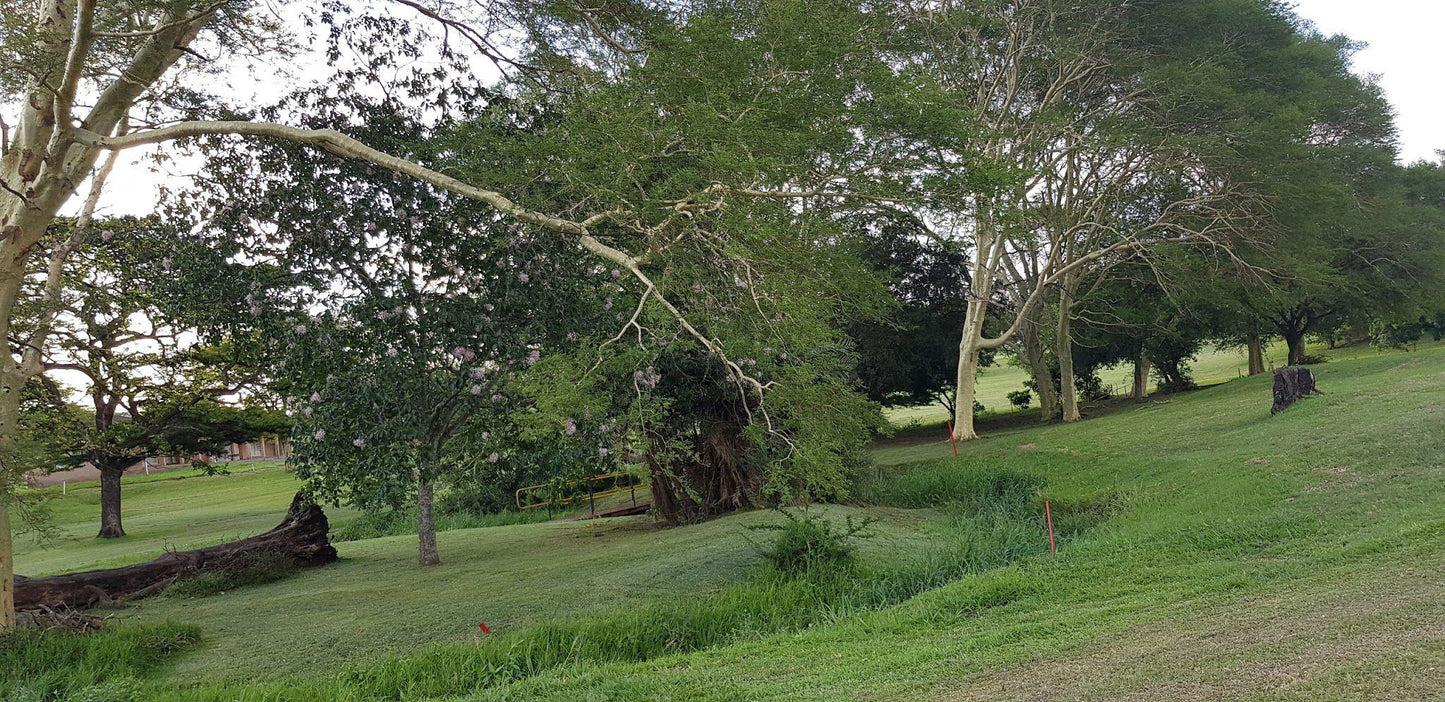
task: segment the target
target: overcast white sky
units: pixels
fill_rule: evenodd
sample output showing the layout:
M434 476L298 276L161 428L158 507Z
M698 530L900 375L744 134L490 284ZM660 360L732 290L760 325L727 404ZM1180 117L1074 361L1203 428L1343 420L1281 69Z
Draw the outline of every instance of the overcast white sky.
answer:
M1445 38L1440 33L1445 24L1445 0L1295 0L1298 14L1314 22L1324 34L1343 34L1370 45L1356 56L1356 70L1362 74L1376 74L1397 114L1402 159L1407 162L1422 159L1435 159L1435 150L1445 148L1445 82L1440 75L1445 71ZM132 165L126 157L119 165L106 191L103 209L109 214L145 214L152 211L156 198L156 186L165 176L147 172L146 165Z
M1424 158L1434 160L1436 149L1445 149L1445 82L1441 75L1445 68L1445 0L1295 0L1298 14L1316 23L1325 34L1343 34L1370 45L1356 57L1356 71L1363 74L1379 74L1380 82L1396 111L1403 159L1407 162Z

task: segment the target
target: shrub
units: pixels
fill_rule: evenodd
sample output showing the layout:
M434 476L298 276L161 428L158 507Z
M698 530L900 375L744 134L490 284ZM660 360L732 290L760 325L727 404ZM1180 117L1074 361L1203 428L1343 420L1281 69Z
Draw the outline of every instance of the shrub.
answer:
M1012 406L1020 410L1026 409L1030 406L1032 399L1032 394L1028 389L1024 389L1011 392L1007 394L1007 398Z
M871 519L856 523L849 517L842 529L820 516L804 512L800 515L779 509L786 521L780 524L760 525L749 528L778 532L770 546L760 551L778 572L792 576L802 575L819 569L844 569L852 566L856 557L852 542L872 523Z

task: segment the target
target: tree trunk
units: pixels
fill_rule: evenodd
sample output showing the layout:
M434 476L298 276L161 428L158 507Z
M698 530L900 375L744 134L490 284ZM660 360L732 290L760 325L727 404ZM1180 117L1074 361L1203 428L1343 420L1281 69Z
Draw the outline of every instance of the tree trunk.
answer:
M1055 352L1059 362L1060 370L1059 386L1061 403L1061 420L1067 423L1080 421L1081 417L1079 410L1077 393L1074 382L1074 374L1072 350L1071 319L1071 281L1065 281L1060 296L1059 318L1057 324Z
M13 542L10 528L9 507L9 495L0 494L0 635L15 629L15 618L13 550Z
M1148 396L1148 383L1150 371L1150 361L1145 353L1141 348L1134 361L1134 371L1132 395L1132 399L1137 402L1145 401Z
M432 478L424 476L418 479L417 505L418 509L418 537L419 563L424 566L432 566L441 564L437 547L434 514L434 482Z
M1306 354L1304 332L1299 332L1289 331L1282 334L1288 346L1288 365L1301 365L1305 362Z
M1020 328L1020 338L1024 359L1035 384L1041 410L1041 422L1052 422L1059 414L1059 394L1047 362L1045 351L1039 332L1043 322L1040 318L1044 313L1041 305Z
M13 537L11 532L10 513L13 497L4 487L9 485L9 476L0 476L0 633L13 631L16 623L15 610L15 582ZM7 353L0 356L0 363L5 367L0 373L0 456L13 455L18 426L19 409L21 394L18 390L23 380L17 382L13 356ZM0 465L0 470L13 470L10 466Z
M969 303L960 345L960 353L957 367L954 421L954 440L959 441L968 441L978 438L974 424L974 407L976 392L976 377L978 366L978 355L982 347L982 320L986 308L984 302L974 299Z
M1311 394L1317 394L1316 379L1312 371L1308 368L1292 367L1276 369L1274 376L1273 393L1274 400L1271 415L1276 414L1286 409L1300 399Z
M98 538L117 538L126 536L122 525L121 490L121 479L124 473L125 467L101 466L100 490L101 524Z
M256 565L258 555L278 554L297 567L316 566L334 562L338 556L328 537L329 523L322 510L297 493L282 523L270 531L242 540L185 552L168 552L152 561L119 568L82 572L34 579L18 578L15 601L21 610L48 607L87 608L155 594L175 583L205 572L236 572Z
M1252 334L1247 338L1248 366L1248 375L1253 376L1261 374L1265 372L1263 357L1263 344L1259 334Z

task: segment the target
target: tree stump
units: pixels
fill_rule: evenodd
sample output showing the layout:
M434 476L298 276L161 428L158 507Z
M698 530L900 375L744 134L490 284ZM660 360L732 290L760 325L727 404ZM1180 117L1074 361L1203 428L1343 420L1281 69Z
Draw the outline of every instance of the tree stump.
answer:
M1318 393L1315 376L1310 369L1301 367L1284 367L1276 370L1274 375L1273 394L1274 400L1271 414L1277 414L1305 396Z
M174 583L207 572L224 572L253 563L256 555L269 552L279 554L298 567L318 566L337 561L337 552L329 541L329 523L321 508L307 501L298 492L281 524L265 533L245 539L190 551L168 553L148 562L119 568L80 572L41 578L16 577L15 605L18 610L79 609L112 604L157 593Z

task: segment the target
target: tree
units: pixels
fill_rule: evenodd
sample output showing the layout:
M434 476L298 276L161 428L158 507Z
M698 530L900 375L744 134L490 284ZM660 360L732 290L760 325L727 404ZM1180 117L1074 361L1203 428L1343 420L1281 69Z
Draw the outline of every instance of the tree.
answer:
M0 261L0 332L14 340L13 320L32 256L39 250L51 221L72 198L104 151L118 151L212 135L286 140L413 178L491 209L502 219L536 229L599 258L627 274L722 364L733 381L756 395L763 389L721 348L686 321L643 267L647 258L606 243L591 231L601 225L667 237L664 219L632 217L631 209L592 210L585 200L549 212L528 208L492 188L479 186L366 145L331 128L307 129L242 119L197 119L208 116L237 116L212 108L225 104L176 76L206 63L192 46L206 46L225 59L245 61L251 51L283 55L293 47L266 9L243 0L202 3L148 1L101 7L92 0L46 0L7 4L0 39L7 57L16 57L1 86L6 104L18 105L19 120L0 155ZM490 2L478 6L484 21L469 25L453 3L434 9L404 2L485 59L531 79L559 63L564 84L586 74L645 66L644 51L628 45L635 26L669 27L668 15L642 2L596 11L566 9L538 22L528 13L554 10L550 3L525 4L518 13ZM40 352L50 328L42 322L0 362L0 447L13 449L22 387L41 370ZM407 24L386 18L352 17L344 6L322 14L337 30L330 35L337 42L360 33L363 57L387 50L374 42ZM786 193L758 191L745 181L729 185L713 183L690 193L678 193L661 211L678 215L693 211L690 201L706 210L721 198L792 197ZM13 572L7 493L0 503L0 632L13 627ZM521 61L505 55L481 26L504 33L517 28L522 51L536 50L535 60ZM67 244L51 247L52 261L66 258ZM178 120L161 127L132 129L132 117L138 126ZM88 110L76 99L95 95ZM362 61L362 72L379 64ZM58 272L46 285L59 286ZM457 44L444 46L454 56ZM333 42L331 58L340 56Z
M65 259L58 297L48 306L51 340L42 359L44 371L27 416L30 431L49 447L56 465L93 465L101 473L101 538L123 537L120 479L125 470L143 459L164 455L213 455L232 443L286 430L285 419L267 413L224 406L217 400L238 394L259 380L242 338L213 345L196 344L184 310L167 307L167 302L186 296L178 286L187 277L173 273L178 266L198 275L208 262L186 257L187 248L173 245L173 233L149 220L126 219L96 222L82 230L79 247ZM66 373L83 379L81 393L90 400L88 410L73 405L63 378ZM67 230L77 222L57 220L57 229ZM59 231L56 238L70 237L70 231ZM26 325L41 323L31 317Z
M966 253L934 239L923 223L899 211L866 213L866 219L854 222L864 246L863 256L890 280L890 291L898 306L881 322L856 324L849 331L860 357L858 373L868 397L887 406L943 405L951 416L954 412L954 378L949 369L956 367L958 348L955 331L967 305Z

